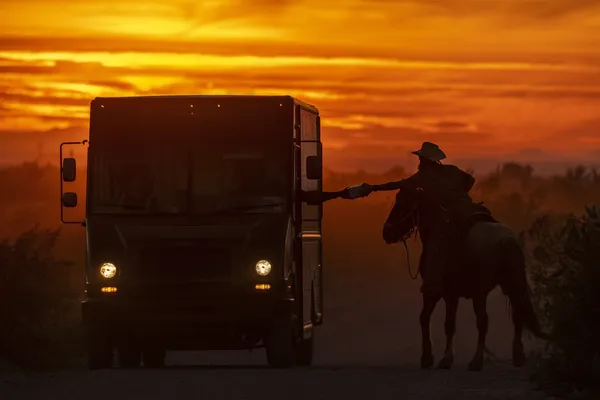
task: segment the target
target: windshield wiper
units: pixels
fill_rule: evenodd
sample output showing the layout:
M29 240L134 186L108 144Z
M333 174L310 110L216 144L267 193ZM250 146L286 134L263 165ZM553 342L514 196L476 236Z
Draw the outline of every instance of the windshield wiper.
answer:
M276 203L254 204L250 204L238 205L227 207L212 213L214 215L230 213L250 210L258 208L282 206L286 204L282 202L278 202Z

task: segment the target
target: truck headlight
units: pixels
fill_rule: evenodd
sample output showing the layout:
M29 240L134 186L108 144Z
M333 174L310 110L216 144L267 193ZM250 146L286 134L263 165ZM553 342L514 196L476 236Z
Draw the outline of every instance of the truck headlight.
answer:
M117 267L112 263L109 262L101 264L100 269L100 273L104 278L109 279L115 277L117 272Z
M255 269L256 273L260 276L265 276L269 275L272 269L272 266L270 262L266 260L261 260L256 263Z

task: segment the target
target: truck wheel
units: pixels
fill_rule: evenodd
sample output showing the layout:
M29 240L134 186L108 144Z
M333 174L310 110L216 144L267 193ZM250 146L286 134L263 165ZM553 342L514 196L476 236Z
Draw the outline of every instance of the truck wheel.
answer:
M296 361L299 366L310 366L313 360L314 346L314 341L315 329L313 325L311 338L306 339L302 338L296 343ZM311 306L311 312L313 324L314 324L316 317L314 301L314 292L310 292L312 293Z
M117 347L119 362L120 367L125 368L136 368L140 367L142 354L141 349L134 337L122 337Z
M144 349L142 353L143 361L145 367L150 368L159 368L164 367L165 363L166 353L166 349L156 348L151 348L147 349Z
M313 359L314 340L314 336L312 338L300 340L296 345L296 360L298 365L303 366L311 366ZM312 334L314 335L314 329Z
M139 368L141 361L141 352L139 349L131 348L125 348L121 347L118 349L119 363L120 367L125 368Z
M103 369L107 369L112 366L113 356L113 349L109 340L106 336L95 332L91 331L86 333L86 348L88 368L92 370Z
M271 324L265 343L268 364L272 367L277 368L290 368L294 366L296 353L295 338L296 336L293 315L289 314L274 319Z

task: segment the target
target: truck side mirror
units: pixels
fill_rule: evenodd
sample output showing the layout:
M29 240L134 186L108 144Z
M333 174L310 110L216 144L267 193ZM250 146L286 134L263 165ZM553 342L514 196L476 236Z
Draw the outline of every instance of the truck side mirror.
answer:
M67 192L63 194L62 199L62 203L64 207L73 208L77 206L78 202L78 198L76 193L72 192Z
M63 181L66 182L72 182L76 180L76 160L73 158L66 158L63 160L62 173Z
M322 169L321 158L315 155L316 156L309 156L306 158L306 162L307 178L311 180L318 180L322 178Z

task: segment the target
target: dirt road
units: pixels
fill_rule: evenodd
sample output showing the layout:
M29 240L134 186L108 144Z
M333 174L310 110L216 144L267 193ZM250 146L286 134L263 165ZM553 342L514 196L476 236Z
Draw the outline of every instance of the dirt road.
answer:
M84 399L94 400L119 399L259 399L436 399L444 400L459 399L537 399L539 394L531 392L526 382L513 372L502 368L493 368L481 374L464 371L431 371L423 372L411 366L390 367L344 367L340 369L332 367L315 367L307 370L287 371L277 371L264 369L224 368L219 369L195 367L143 371L103 371L91 373L82 371L63 373L0 385L2 400L23 399L57 400Z
M533 392L522 371L511 368L509 359L512 330L504 298L497 291L490 296L488 308L490 317L489 347L501 361L489 362L483 372L468 372L465 367L473 353L476 341L476 329L470 302L463 302L459 310L456 343L456 364L451 371L421 371L418 367L420 352L420 330L418 323L420 300L417 281L409 282L403 269L382 266L381 270L355 274L331 272L327 278L326 324L317 330L315 367L307 369L277 371L266 369L264 351L220 353L170 353L167 359L172 368L160 370L118 370L89 372L83 369L27 377L13 375L0 384L0 400L25 399L87 399L142 399L146 400L163 399L329 399L333 400L368 399L436 399L445 400L462 399L541 399L540 393ZM444 307L442 303L434 315L433 325L436 360L440 357L444 346L443 325Z
M0 398L4 400L22 399L59 400L84 399L88 400L125 399L261 399L420 399L460 400L479 399L524 399L531 400L544 398L538 393L534 392L520 372L508 367L495 365L480 373L466 371L463 365L458 365L456 370L448 371L434 370L422 371L415 365L395 365L347 366L319 363L310 369L288 370L271 370L263 367L262 351L249 356L241 354L172 354L169 358L170 363L180 365L160 370L119 370L88 372L84 370L69 371L26 377L15 376L0 385ZM207 366L212 361L222 366Z

